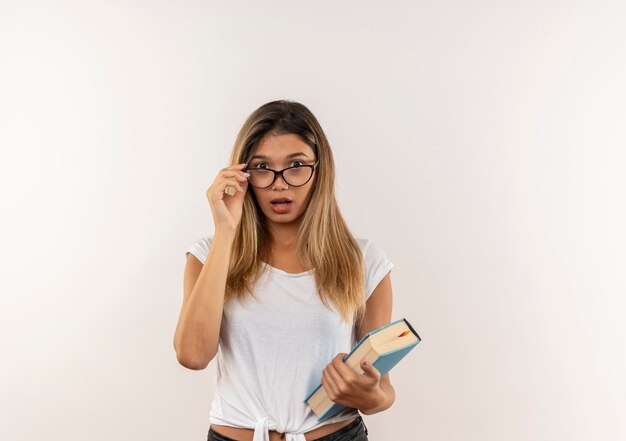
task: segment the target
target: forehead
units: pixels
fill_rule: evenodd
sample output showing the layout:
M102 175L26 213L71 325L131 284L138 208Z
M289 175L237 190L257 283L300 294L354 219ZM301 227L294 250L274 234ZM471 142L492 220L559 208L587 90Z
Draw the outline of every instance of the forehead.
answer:
M253 152L253 156L263 156L267 159L281 159L291 157L295 157L295 154L299 152L303 153L302 157L313 158L313 149L297 135L293 134L285 134L283 135L269 135L263 138L257 147Z

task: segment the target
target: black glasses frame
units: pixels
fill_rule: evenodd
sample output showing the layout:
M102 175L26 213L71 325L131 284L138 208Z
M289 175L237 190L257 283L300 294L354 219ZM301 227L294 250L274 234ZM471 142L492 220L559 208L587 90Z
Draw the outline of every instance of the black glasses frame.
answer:
M249 182L250 185L255 188L264 189L269 187L273 185L276 180L278 176L281 176L286 183L291 186L296 187L300 187L305 185L309 182L313 175L314 169L319 162L319 157L314 164L304 164L296 166L292 166L281 170L275 170L268 168L263 168L258 170L268 171L272 171L274 174L273 178L270 184L264 187L260 187L253 185ZM289 183L282 173L286 171L293 168L301 168L303 167L308 167L312 169L310 176L305 183L298 185L294 185ZM243 171L247 172L250 170L247 166Z

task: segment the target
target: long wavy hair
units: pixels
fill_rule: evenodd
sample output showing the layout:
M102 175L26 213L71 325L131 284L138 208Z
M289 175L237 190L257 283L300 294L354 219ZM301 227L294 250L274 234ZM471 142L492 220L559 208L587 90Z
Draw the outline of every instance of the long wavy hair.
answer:
M266 135L296 134L313 149L319 161L315 171L311 198L301 221L296 240L297 258L308 268L313 268L317 287L322 304L329 309L331 301L346 323L351 319L357 324L361 322L365 314L364 287L365 268L362 252L341 214L335 196L335 165L330 145L318 121L309 109L302 104L289 100L277 100L262 105L249 116L238 133L230 159L230 166L247 162ZM226 285L225 304L233 299L246 300L249 295L254 296L253 287L263 271L264 262L268 262L271 250L271 239L264 215L250 187L246 194L242 211L242 217L235 234Z

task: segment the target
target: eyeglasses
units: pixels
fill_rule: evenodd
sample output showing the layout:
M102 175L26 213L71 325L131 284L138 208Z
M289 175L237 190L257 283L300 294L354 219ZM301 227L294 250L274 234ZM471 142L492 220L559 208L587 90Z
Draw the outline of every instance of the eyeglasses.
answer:
M275 181L277 176L281 176L288 185L295 187L299 187L304 185L311 179L315 166L319 163L319 159L312 165L305 164L289 167L279 171L267 168L258 168L254 167L250 168L246 168L246 172L250 173L249 184L254 187L262 189L271 186Z

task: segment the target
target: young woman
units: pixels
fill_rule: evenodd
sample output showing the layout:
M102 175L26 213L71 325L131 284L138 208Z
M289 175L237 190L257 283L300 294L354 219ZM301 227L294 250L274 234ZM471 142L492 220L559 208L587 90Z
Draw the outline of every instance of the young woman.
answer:
M367 441L367 430L359 412L368 415L387 410L395 400L395 393L387 373L383 378L375 368L361 360L362 375L358 374L342 362L343 358L366 333L390 322L392 308L391 263L381 248L369 239L354 238L341 215L335 196L335 167L330 145L316 118L303 104L281 100L265 104L251 114L239 132L230 159L230 166L220 170L206 193L215 224L214 236L201 238L188 249L184 280L184 298L174 339L175 349L179 363L190 369L204 369L217 355L217 375L210 415L209 441ZM305 399L320 382L331 400L346 407L334 416L319 422Z

